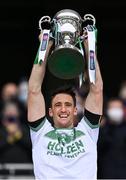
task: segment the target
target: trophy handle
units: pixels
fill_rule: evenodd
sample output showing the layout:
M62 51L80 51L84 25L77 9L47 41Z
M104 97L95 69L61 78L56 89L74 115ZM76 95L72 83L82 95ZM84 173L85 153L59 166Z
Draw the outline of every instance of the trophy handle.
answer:
M85 13L83 22L85 23L85 21L88 25L92 25L95 26L96 22L96 21L95 17L91 14L86 14Z
M51 24L50 21L51 23L51 18L48 16L44 16L40 18L39 23L39 28L41 31L45 29L50 29L51 28Z
M42 62L43 61L44 61L48 46L48 44L50 36L51 22L50 24L51 18L48 16L43 16L39 21L39 29L40 29L42 33L42 37L41 37L39 50L38 59L38 63L41 64Z
M91 14L85 14L84 17L84 21L83 21L85 25L86 26L82 29L84 29L85 39L87 38L88 42L88 68L89 78L91 83L95 84L96 78L96 53L95 55L96 51L96 32L97 30L95 26L96 21L95 17Z

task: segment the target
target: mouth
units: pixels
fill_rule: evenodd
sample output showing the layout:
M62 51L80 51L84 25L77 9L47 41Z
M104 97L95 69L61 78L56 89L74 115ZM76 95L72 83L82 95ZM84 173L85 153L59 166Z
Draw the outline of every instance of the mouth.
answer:
M67 114L61 114L58 116L62 119L64 119L68 118L68 115Z

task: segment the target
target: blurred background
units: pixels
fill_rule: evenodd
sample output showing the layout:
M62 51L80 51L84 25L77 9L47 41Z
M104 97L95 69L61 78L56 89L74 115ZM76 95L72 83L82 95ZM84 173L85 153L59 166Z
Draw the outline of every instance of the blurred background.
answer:
M102 134L108 132L109 123L109 119L107 111L109 107L115 107L123 110L123 116L119 119L123 119L123 126L121 120L116 124L114 120L114 130L115 136L111 136L111 132L109 137L117 137L116 141L109 141L111 139L102 139L102 143L108 141L104 146L99 141L99 157L101 156L101 150L102 148L106 150L105 152L113 152L115 147L119 150L115 154L116 158L118 153L125 152L126 148L125 123L126 89L125 58L125 47L126 38L125 34L126 30L126 5L124 0L117 1L117 0L92 0L84 1L80 0L76 1L66 0L61 1L27 0L1 0L0 5L0 96L1 100L0 105L1 128L0 141L0 155L1 153L0 162L0 172L1 178L9 178L8 174L14 177L16 172L19 175L26 175L31 178L33 178L31 152L31 143L29 137L29 130L26 122L27 118L26 114L27 110L26 105L27 107L27 83L36 54L38 49L39 43L38 39L39 31L38 23L40 18L45 15L52 17L61 9L72 9L78 12L82 16L88 13L93 14L96 19L96 26L98 30L98 58L104 83L104 115L101 127ZM99 158L99 166L101 168L98 172L98 178L126 178L126 174L123 172L119 173L123 175L114 174L118 168L122 169L122 166L126 168L124 161L126 155L124 154L118 160L113 158L114 165L117 164L117 167L113 167L113 175L109 174L105 168L105 159ZM121 142L119 147L114 146L120 138L120 133L124 132L122 136L123 141L121 145ZM84 98L83 92L79 92L79 97ZM113 97L117 98L115 101L110 99ZM22 163L26 165L22 169ZM115 103L111 105L111 101ZM119 126L123 127L123 131ZM107 165L110 162L106 161ZM5 151L7 148L8 152Z

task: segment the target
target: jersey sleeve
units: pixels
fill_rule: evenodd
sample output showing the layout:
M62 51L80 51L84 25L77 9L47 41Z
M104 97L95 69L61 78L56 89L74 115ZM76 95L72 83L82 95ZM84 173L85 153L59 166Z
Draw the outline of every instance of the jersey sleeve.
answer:
M39 119L33 122L28 122L28 124L31 130L36 131L38 131L40 129L42 129L40 128L44 125L46 118L44 117L46 116L42 117Z
M91 112L86 109L85 108L84 117L84 118L87 124L93 129L99 127L102 116L103 115L95 114Z
M34 149L37 144L41 141L41 139L43 136L45 134L49 131L53 129L53 127L46 117L43 117L37 120L38 121L28 123L30 128L30 135L32 143L33 149Z
M98 138L99 132L100 120L102 116L97 114L95 114L91 112L86 109L85 109L83 118L81 120L78 125L79 128L84 130L84 132L86 132L92 140L92 143L93 141L96 145Z

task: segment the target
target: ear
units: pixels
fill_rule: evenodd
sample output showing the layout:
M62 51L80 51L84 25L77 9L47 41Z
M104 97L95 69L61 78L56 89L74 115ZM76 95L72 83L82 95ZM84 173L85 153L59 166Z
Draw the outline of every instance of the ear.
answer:
M49 116L52 117L53 115L52 108L49 108Z
M77 114L77 108L75 106L74 113L75 117Z

